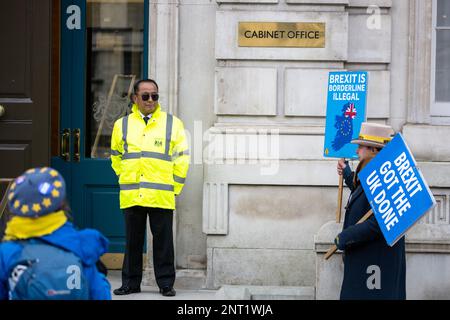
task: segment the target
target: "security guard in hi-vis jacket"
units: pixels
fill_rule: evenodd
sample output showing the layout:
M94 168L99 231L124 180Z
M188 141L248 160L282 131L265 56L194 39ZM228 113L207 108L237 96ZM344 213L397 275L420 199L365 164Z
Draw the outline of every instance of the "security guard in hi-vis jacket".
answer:
M182 121L174 116L162 111L159 102L158 85L154 80L146 79L135 83L134 88L132 113L116 121L113 130L111 141L111 153L112 167L118 177L120 188L120 207L124 212L126 231L126 246L122 272L122 286L113 292L117 295L123 295L140 292L140 286L142 278L143 258L143 249L145 236L147 216L149 217L150 227L153 237L153 254L155 277L161 294L165 296L175 296L174 284L175 278L173 235L172 227L175 204L175 196L180 194L184 185L189 165L188 145Z

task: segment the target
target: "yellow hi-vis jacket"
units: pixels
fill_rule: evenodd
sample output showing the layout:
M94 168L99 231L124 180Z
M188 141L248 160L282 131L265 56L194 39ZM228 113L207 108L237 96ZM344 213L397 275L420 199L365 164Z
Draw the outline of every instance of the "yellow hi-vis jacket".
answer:
M146 125L138 110L137 105L133 105L132 113L120 119L115 122L111 139L111 154L112 168L119 177L120 193L120 208L122 209L134 206L152 207L168 209L175 209L175 196L181 193L187 174L189 166L189 155L187 142L182 121L174 116L162 111L159 104Z

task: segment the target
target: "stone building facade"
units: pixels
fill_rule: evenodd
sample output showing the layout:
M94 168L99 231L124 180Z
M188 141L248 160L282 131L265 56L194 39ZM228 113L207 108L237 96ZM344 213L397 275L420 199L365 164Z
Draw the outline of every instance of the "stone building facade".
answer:
M161 1L150 3L149 75L159 81L163 105L182 119L190 135L192 164L184 192L178 200L176 231L176 249L179 284L219 288L225 286L295 287L306 289L312 299L337 299L342 273L342 260L336 256L329 262L323 262L323 254L341 227L334 222L337 203L336 161L323 158L328 71L365 70L369 72L367 111L369 121L390 124L395 130L403 133L436 197L437 205L407 236L408 298L450 298L450 273L446 272L450 257L450 149L445 138L450 135L450 105L448 80L450 55L450 10L445 1L433 0L198 0ZM295 48L239 47L237 25L244 21L263 22L325 22L325 48ZM150 260L148 274L152 272Z

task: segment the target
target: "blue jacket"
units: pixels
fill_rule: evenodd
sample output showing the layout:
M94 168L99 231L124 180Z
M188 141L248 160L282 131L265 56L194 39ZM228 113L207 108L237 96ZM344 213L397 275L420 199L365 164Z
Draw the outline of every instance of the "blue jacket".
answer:
M107 250L108 244L108 240L96 230L88 229L77 231L70 222L66 222L63 226L52 233L41 238L51 244L62 248L72 252L82 260L85 274L90 286L89 291L91 300L111 300L110 284L104 275L97 270L96 264L99 259ZM19 242L11 241L0 243L0 300L8 300L8 279L11 271L20 256L23 247Z

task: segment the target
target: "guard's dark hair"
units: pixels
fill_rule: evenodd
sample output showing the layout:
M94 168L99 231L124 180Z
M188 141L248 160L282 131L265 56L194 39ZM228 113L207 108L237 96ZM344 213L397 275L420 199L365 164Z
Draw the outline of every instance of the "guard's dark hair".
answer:
M134 95L136 95L139 90L139 85L142 83L151 83L155 85L158 91L159 91L159 89L158 85L155 80L151 79L141 79L134 83L133 90Z

